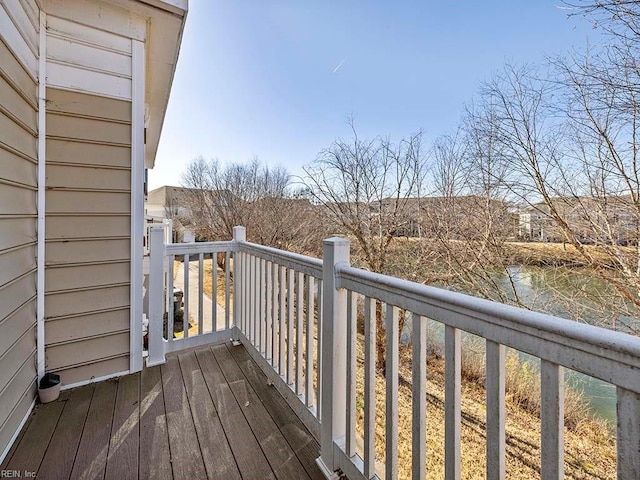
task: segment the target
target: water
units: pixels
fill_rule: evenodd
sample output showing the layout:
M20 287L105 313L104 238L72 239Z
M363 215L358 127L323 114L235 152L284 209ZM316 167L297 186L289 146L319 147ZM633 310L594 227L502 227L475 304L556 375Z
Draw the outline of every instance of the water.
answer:
M636 312L619 297L609 284L584 272L558 267L539 267L515 266L495 277L496 282L511 299L518 298L522 304L528 305L531 309L548 313L561 317L610 329L637 334L640 329L640 321ZM615 386L578 372L567 370L565 376L567 384L584 394L584 398L593 413L615 424L616 420L616 395ZM444 336L442 327L435 322L431 327L434 335L441 340ZM539 366L538 360L522 352L518 352L522 359L529 361L534 365ZM411 333L410 320L405 323L407 331L403 332L404 341L409 340Z
M629 310L631 309L612 289L608 283L587 273L560 267L537 267L513 266L500 279L504 288L509 290L513 295L517 294L521 301L535 310L542 311L573 320L629 333L637 332L640 322ZM584 399L595 414L615 424L616 420L616 391L613 385L574 371L566 371L566 380L569 385L584 394ZM623 311L628 315L619 315ZM511 286L512 281L516 291ZM529 356L521 354L524 358Z

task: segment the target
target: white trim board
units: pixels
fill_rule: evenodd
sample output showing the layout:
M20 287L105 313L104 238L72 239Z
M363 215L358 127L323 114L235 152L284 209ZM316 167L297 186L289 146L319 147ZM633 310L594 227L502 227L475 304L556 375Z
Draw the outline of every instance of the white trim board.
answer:
M131 168L131 244L130 313L130 372L141 371L143 365L142 354L143 272L143 242L145 225L144 206L144 174L145 152L144 134L145 100L145 47L143 42L132 40L132 123Z
M37 292L36 308L37 316L36 322L37 338L37 368L38 380L44 375L45 371L45 232L46 227L45 218L46 147L46 14L40 11L40 23L39 46L40 51L39 62L38 109L38 161L37 172L38 180L37 203Z

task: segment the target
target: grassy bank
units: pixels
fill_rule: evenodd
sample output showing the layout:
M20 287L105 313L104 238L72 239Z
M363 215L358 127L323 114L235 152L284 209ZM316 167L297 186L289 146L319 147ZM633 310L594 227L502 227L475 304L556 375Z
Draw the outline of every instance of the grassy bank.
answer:
M212 259L206 259L203 261L204 267L203 285L205 294L211 298L213 293ZM224 271L218 268L216 278L217 282L216 287L216 300L219 305L224 306L225 304L225 284L226 280ZM233 285L231 284L230 294L232 295ZM230 310L232 311L233 306L231 301Z
M462 275L474 275L482 272L513 265L547 267L588 268L592 267L575 247L567 243L529 242L499 242L495 244L483 244L479 242L466 242L458 240L440 241L430 239L396 238L388 253L385 271L392 275L431 284L445 283ZM615 269L614 254L602 246L584 245L585 251L600 265L607 268ZM364 267L361 253L356 245L352 243L352 261ZM618 247L623 255L633 256L637 253L633 247Z
M530 242L508 242L504 244L505 254L512 260L513 264L537 266L556 266L579 267L587 266L584 258L573 245L566 243ZM602 264L608 266L611 262L611 258L603 247L588 245L584 245L585 250ZM627 250L631 253L632 247L620 247L623 251Z
M507 478L518 479L526 478L531 479L540 478L539 376L519 362L515 356L510 356L508 362L506 414L506 460ZM580 404L575 394L569 393L567 404L567 416L565 430L565 478L576 479L594 478L603 479L614 479L616 475L615 440L604 423L590 418L578 409ZM484 373L476 360L467 358L463 373L462 397L461 456L462 479L484 478L486 466L486 419ZM431 349L427 364L427 443L426 450L428 478L444 478L444 360L440 354ZM411 380L411 347L401 347L401 353L398 407L399 423L399 478L411 478L411 407L412 403ZM385 422L384 405L385 379L379 373L376 384L377 403L376 414L376 451L383 464ZM364 406L363 353L361 345L358 366L357 403L358 411L357 432L363 437ZM537 395L538 401L532 401Z

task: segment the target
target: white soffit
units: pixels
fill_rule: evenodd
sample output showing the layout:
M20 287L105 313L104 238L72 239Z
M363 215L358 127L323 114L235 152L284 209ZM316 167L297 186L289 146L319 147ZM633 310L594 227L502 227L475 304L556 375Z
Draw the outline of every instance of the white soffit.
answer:
M143 3L165 10L175 14L182 15L188 10L188 0L137 0Z

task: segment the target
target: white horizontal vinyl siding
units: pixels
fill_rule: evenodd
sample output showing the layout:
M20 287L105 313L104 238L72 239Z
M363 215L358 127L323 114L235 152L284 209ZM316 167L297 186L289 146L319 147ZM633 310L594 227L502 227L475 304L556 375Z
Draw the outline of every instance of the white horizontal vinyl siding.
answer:
M100 3L95 1L79 0L45 0L47 5L46 9L50 12L55 12L55 16L72 22L129 39L144 41L146 37L146 18L120 9L111 7L107 2Z
M132 56L93 45L82 43L70 38L49 34L47 42L47 57L49 61L72 65L87 69L116 75L125 78L131 78L131 57Z
M37 119L38 11L32 0L0 0L0 388L0 460L5 452L35 398L36 364L36 251L37 233L36 228L37 206Z
M47 23L48 29L47 33L48 37L55 37L71 39L76 43L89 45L103 49L130 55L132 51L131 40L126 37L117 35L98 29L60 18L49 15L47 18Z
M47 61L47 74L48 86L94 94L102 95L114 98L131 100L131 80L108 74L91 70L81 66L77 66L61 63ZM94 55L100 54L97 50Z
M45 355L47 368L59 372L64 386L126 371L129 365L130 283L131 123L131 102L106 96L69 91L48 86L47 91L47 160L45 284Z
M68 90L77 91L126 100L132 100L131 40L108 32L48 15L47 20L48 27L47 36L47 60L46 69L48 86Z
M23 9L24 13L28 18L36 32L39 32L40 28L40 10L35 0L18 0ZM3 0L6 4L14 0Z
M0 30L3 40L14 53L28 73L36 80L38 71L38 33L36 29L29 19L23 8L21 3L15 0L0 0Z

